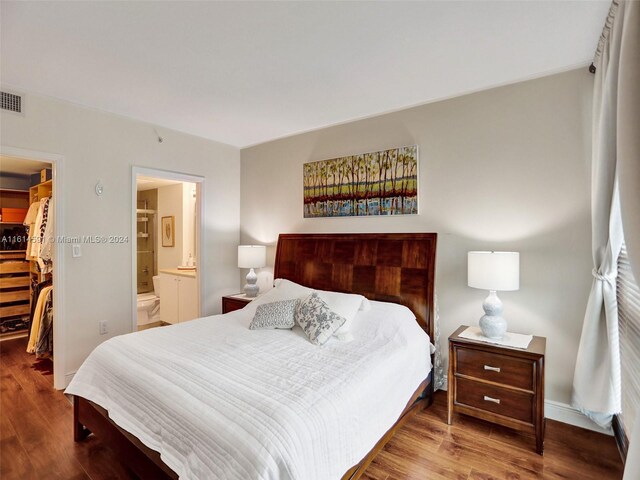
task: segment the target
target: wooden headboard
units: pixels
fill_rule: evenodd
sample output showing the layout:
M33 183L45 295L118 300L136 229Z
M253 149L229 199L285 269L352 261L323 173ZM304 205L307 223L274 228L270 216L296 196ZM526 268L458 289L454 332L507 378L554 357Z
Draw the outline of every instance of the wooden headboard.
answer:
M437 233L390 233L380 234L368 233L364 234L281 234L278 240L275 263L274 278L284 278L311 288L361 294L370 299L402 304L411 309L416 316L418 322L434 342L434 293L435 261Z

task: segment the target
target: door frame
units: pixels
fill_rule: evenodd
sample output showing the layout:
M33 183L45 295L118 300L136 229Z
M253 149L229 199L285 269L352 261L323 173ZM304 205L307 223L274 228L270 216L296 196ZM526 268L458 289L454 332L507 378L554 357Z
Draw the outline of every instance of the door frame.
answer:
M132 166L131 199L131 272L132 314L131 332L137 331L137 238L137 175L145 176L170 180L193 183L196 185L196 245L195 252L198 268L196 276L198 296L198 317L202 316L202 302L204 297L202 275L202 268L205 264L205 253L202 247L204 243L204 231L202 227L204 223L204 205L205 177L168 170L136 166Z
M66 363L67 352L66 345L66 325L64 285L65 257L64 242L57 240L54 244L52 259L53 263L53 313L54 317L53 330L54 347L53 358L53 388L60 390L66 388L67 384ZM64 155L0 145L0 154L24 159L50 163L52 167L53 188L52 192L54 199L54 238L59 239L65 235L65 219L63 205L65 199L61 193L65 191L64 184ZM70 374L69 380L74 375Z

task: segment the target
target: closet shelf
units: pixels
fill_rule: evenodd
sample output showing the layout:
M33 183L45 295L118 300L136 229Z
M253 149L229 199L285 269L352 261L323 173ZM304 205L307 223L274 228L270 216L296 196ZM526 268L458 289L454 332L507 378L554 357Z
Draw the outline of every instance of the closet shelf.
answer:
M137 217L137 221L140 222L148 222L148 217Z

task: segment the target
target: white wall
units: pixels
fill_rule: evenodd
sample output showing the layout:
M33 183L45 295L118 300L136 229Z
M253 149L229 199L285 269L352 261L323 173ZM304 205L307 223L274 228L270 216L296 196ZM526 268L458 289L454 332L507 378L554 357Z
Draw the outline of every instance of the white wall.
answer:
M179 183L158 188L157 239L158 237L158 269L176 268L183 263L183 241L184 237L183 224L183 184ZM166 247L162 245L162 218L167 216L174 216L174 234L175 242L173 247Z
M581 69L304 134L241 150L241 244L261 243L274 246L280 232L435 232L439 233L436 277L442 329L441 347L446 358L447 337L461 324L477 324L486 292L466 287L466 251L480 249L521 251L521 290L501 293L511 331L547 336L546 398L568 404L583 315L591 283L589 172L592 75ZM302 163L411 144L419 144L419 215L378 218L303 219ZM271 265L275 248L270 249Z
M28 95L28 108L25 117L2 112L0 118L1 145L64 155L64 191L57 201L61 201L65 217L65 235L129 235L130 241L135 233L131 231L131 175L132 165L170 170L205 177L204 188L205 221L202 226L204 238L202 249L207 252L206 263L200 270L204 284L203 315L220 312L221 295L238 291L240 284L235 258L238 241L239 217L239 152L236 148L178 132L157 128L165 140L159 144L152 125L36 95ZM131 244L83 244L81 258L71 258L71 245L64 245L64 284L55 288L64 288L67 355L65 373L73 373L96 345L110 337L130 331L132 310ZM109 335L100 336L98 324L99 320L109 320ZM94 194L94 185L99 180L104 184L104 193L100 198Z
M187 182L158 188L157 238L158 238L158 269L173 268L185 264L190 254L195 257L196 253L195 246L195 216L196 198L192 195L196 184ZM171 247L162 247L162 219L166 216L174 216L175 228L175 245Z
M183 262L186 262L190 254L194 257L196 256L195 243L196 224L195 223L196 199L193 194L196 188L195 184L185 182L183 185L183 190L182 211L183 235L182 252Z

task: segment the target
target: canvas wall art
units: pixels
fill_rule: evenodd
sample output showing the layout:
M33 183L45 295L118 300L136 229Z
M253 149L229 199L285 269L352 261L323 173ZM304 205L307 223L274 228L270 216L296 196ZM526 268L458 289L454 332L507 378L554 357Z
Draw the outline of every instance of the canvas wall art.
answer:
M165 216L161 218L162 234L162 247L175 247L175 216Z
M304 218L327 217L399 215L418 214L417 198L418 158L417 145L402 147L307 163L303 165Z

